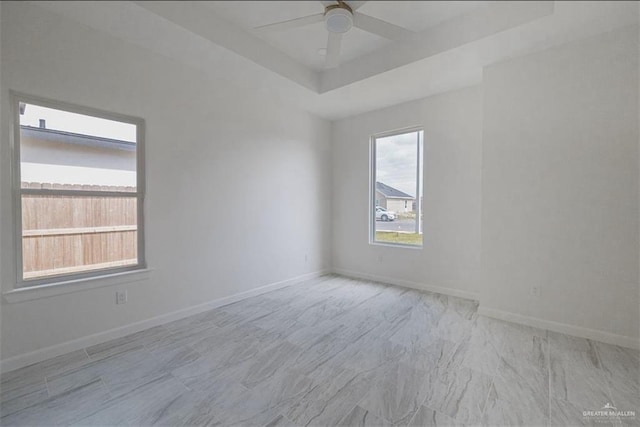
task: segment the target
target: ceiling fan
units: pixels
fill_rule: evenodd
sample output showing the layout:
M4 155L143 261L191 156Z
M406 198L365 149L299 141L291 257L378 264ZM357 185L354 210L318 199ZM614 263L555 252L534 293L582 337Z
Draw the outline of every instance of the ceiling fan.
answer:
M382 20L355 11L367 2L365 1L349 1L337 0L335 1L320 1L325 7L324 12L290 20L257 27L253 29L260 33L291 29L324 21L328 34L328 38L325 61L325 68L336 68L339 64L342 35L347 32L354 26L363 30L391 40L398 41L406 40L414 34L413 32Z

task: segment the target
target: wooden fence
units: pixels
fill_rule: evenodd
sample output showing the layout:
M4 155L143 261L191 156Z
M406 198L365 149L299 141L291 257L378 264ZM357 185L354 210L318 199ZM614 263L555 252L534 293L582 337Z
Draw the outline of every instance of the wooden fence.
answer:
M25 279L111 267L135 264L137 260L137 197L123 197L36 195L22 195L22 212L23 274ZM22 183L23 188L79 189L78 186L34 183ZM95 191L136 191L132 187L92 186L88 189Z

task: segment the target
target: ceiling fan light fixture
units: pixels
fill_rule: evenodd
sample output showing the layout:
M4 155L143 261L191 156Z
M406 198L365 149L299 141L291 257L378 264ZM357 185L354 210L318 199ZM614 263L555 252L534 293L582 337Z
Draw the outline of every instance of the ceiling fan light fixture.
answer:
M345 8L341 7L336 7L329 10L325 13L325 22L326 28L329 32L336 33L344 33L348 31L352 28L353 24L353 15L351 11Z

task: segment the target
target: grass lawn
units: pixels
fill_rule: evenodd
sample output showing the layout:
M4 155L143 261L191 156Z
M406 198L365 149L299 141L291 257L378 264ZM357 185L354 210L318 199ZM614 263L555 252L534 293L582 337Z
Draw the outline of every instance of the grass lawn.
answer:
M405 244L422 245L422 235L415 233L404 233L388 231L376 231L376 242L385 242L394 243Z

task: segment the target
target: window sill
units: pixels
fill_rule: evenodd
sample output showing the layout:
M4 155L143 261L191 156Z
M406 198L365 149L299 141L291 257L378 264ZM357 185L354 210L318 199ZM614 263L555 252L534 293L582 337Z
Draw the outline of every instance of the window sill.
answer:
M70 293L84 291L101 287L108 286L145 281L149 279L150 268L140 269L122 272L101 275L92 277L27 287L17 288L3 293L4 299L9 303L16 303L55 296Z
M398 248L415 249L419 249L419 250L423 249L423 245L415 245L398 243L384 242L373 241L369 244L375 246L381 246Z

